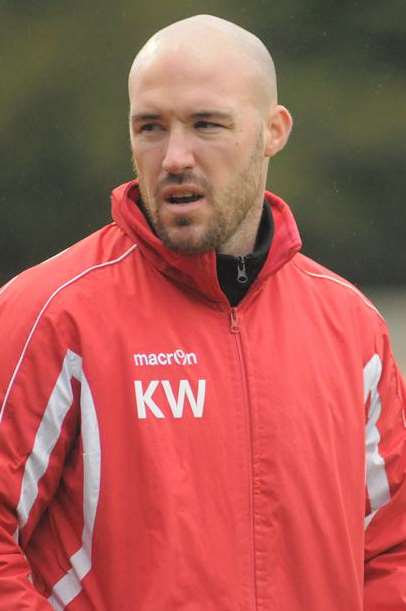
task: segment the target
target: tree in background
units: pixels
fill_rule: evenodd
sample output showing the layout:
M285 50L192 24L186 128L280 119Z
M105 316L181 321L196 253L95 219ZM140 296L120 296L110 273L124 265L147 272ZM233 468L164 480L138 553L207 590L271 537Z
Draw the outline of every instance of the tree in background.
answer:
M405 242L406 214L402 199L406 188L403 161L405 156L404 111L406 96L405 68L406 10L405 2L332 2L288 0L282 3L253 2L249 8L240 0L217 2L181 1L170 7L119 0L107 7L95 1L60 3L42 0L35 3L6 1L0 7L1 30L2 85L0 122L2 171L0 285L23 268L49 257L105 223L109 218L109 193L114 186L132 177L127 130L127 74L134 54L155 29L194 13L209 12L236 22L258 34L271 49L278 66L280 101L289 107L295 119L294 133L285 152L271 164L270 188L291 202L300 223L304 240L304 251L359 284L405 284L406 255Z

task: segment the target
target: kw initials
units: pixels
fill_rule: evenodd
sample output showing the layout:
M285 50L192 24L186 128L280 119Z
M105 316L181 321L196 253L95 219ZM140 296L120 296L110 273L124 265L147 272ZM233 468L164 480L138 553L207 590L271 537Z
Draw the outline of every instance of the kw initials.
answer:
M180 379L176 397L169 380L151 380L146 388L144 389L142 380L135 380L134 384L135 388L135 394L138 418L143 419L147 419L147 409L157 418L166 418L165 414L152 397L159 387L163 389L163 393L169 406L172 416L177 419L182 418L185 406L185 401L187 400L195 418L200 418L203 416L205 400L206 384L206 379L199 379L197 387L197 395L194 394L189 381L185 379Z

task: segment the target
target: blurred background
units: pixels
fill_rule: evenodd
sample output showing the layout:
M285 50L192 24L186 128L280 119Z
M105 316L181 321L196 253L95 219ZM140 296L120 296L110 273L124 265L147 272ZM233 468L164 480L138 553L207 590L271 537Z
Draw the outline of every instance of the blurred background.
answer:
M275 2L228 0L181 0L171 3L116 0L105 4L95 0L62 2L51 0L0 0L0 46L1 74L0 97L1 214L0 285L25 268L52 255L110 221L109 196L113 187L132 177L127 130L127 75L134 55L149 36L172 21L200 13L211 13L235 22L257 34L271 48L278 71L280 101L291 110L296 124L288 147L271 164L269 187L290 203L301 227L305 253L345 276L372 297L389 322L395 350L405 372L406 366L406 208L403 201L406 190L405 158L406 154L406 0L375 1L281 0Z

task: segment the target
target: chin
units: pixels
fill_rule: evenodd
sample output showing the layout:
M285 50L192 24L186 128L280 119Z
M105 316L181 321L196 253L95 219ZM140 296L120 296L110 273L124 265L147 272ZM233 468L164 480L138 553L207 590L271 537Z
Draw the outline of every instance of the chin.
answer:
M165 235L162 235L161 238L165 245L172 250L186 254L197 254L212 250L215 246L208 235L196 235L196 231L181 231L177 230L172 232L165 232ZM184 235L179 235L180 233L184 233Z

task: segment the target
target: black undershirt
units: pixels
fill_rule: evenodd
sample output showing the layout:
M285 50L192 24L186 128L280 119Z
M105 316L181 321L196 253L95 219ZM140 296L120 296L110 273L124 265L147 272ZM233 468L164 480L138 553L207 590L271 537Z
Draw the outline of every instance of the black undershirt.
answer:
M273 233L273 222L271 210L268 205L264 205L256 240L254 252L244 257L236 257L229 255L217 254L217 275L222 290L228 298L231 306L237 306L255 280L263 265L267 256L272 241Z

